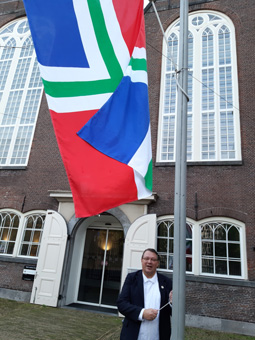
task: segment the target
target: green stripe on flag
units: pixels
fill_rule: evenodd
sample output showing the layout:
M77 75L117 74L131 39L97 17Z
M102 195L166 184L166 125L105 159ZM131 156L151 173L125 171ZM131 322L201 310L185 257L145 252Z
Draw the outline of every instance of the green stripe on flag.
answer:
M122 77L123 77L123 73L117 58L114 51L111 41L108 34L100 2L99 0L88 0L88 4L95 33L99 48L101 52L103 59L105 62L106 66L111 78L115 79L119 82Z
M88 0L89 9L98 45L110 77L109 79L105 79L92 81L62 82L54 82L43 79L44 88L46 93L51 96L59 98L62 97L69 97L93 95L105 93L110 93L114 92L123 76L122 70L113 48L110 38L108 34L102 10L99 0Z
M96 81L82 82L50 82L42 79L44 86L45 92L49 95L56 98L65 97L69 97L84 96L100 94L105 93L113 93L118 85L119 84L111 79L105 79Z
M153 178L152 167L152 160L151 160L148 166L148 169L146 174L144 178L145 180L145 186L148 190L152 191Z
M136 59L132 57L130 61L129 65L131 65L133 71L137 71L142 70L147 72L147 60L145 59Z

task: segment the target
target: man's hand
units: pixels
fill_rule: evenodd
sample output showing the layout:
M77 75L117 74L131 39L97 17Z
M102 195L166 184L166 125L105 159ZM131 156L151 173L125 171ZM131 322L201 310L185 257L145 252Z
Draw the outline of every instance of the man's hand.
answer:
M173 295L173 291L171 291L169 295L169 299L171 305L172 303Z
M145 309L143 313L143 318L149 321L155 320L154 319L157 317L158 311L157 309L148 308L150 309Z

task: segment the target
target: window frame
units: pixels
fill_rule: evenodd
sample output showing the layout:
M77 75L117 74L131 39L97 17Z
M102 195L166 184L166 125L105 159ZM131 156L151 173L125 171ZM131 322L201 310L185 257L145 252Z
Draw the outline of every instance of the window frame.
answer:
M7 59L3 58L4 54L4 49L1 55L0 63L10 62L10 66L1 93L0 113L2 112L0 119L0 127L3 131L3 139L0 144L3 150L1 157L0 169L13 169L25 168L28 163L30 154L38 116L41 104L43 92L43 85L41 79L38 65L34 48L32 46L32 39L30 30L26 23L28 18L23 17L12 21L0 28L0 36L2 43L8 46L9 41L13 40L15 42L13 55ZM13 93L13 98L17 97L19 92L21 97L14 102L11 98ZM23 25L27 31L23 32L18 32L18 30ZM26 52L21 48L26 45L30 48ZM9 110L14 110L13 118L11 119ZM7 29L12 26L12 31L8 34ZM3 71L7 68L4 66Z
M246 241L246 231L245 224L242 222L231 218L223 217L216 217L212 218L206 218L199 221L196 221L189 218L186 219L187 223L192 226L192 271L186 271L186 275L192 275L204 277L223 278L227 279L244 280L248 280L247 254ZM230 275L209 273L202 272L202 247L201 230L201 226L205 224L211 224L209 223L226 224L235 226L239 228L240 232L240 252L241 276L234 275ZM174 222L174 215L165 215L157 218L157 226L164 221L169 221ZM160 271L165 272L173 272L173 270L161 268L159 268ZM157 235L156 245L158 238L158 232ZM161 254L161 252L158 253Z
M12 209L0 209L0 213L6 213L15 214L19 219L19 224L12 254L0 253L0 257L13 258L39 259L38 258L39 254L39 250L38 249L37 256L21 255L20 256L20 252L24 238L24 235L26 223L27 218L31 216L35 216L39 215L44 216L44 224L47 212L43 210L36 210L30 211L26 213L22 213L16 210ZM44 225L43 225L40 238L38 243L39 249L40 249L42 237L43 233Z
M192 157L187 159L188 162L197 162L205 164L221 162L231 163L242 161L241 148L240 113L239 108L239 93L238 84L237 61L236 35L234 25L230 18L223 14L215 11L207 11L203 10L193 12L189 14L189 23L195 16L204 15L213 15L219 17L224 21L214 29L214 55L215 55L216 41L218 47L218 34L215 36L215 32L220 30L219 26L227 25L230 31L231 37L231 52L232 82L232 96L233 100L231 109L233 113L234 126L235 158L222 158L220 149L222 142L220 132L220 117L222 110L220 110L220 100L218 95L214 94L215 108L215 131L214 135L216 142L215 159L202 159L202 91L203 87L201 82L202 78L202 34L206 28L211 26L202 25L199 33L197 33L197 37L193 36L193 40L197 39L193 44L193 50L197 51L193 55L193 65L201 65L198 67L190 69L192 73L192 80L189 84L188 94L190 95L190 88L192 88L193 94L193 98L191 97L191 101L188 105L192 105L192 109L188 111L188 131L187 142L191 141ZM167 46L163 37L162 50L161 83L160 88L159 113L157 150L156 159L156 163L161 164L171 163L175 162L176 150L176 126L177 104L177 94L175 102L175 113L174 146L173 159L163 159L162 155L163 125L163 121L164 117L171 116L169 112L164 115L165 86L166 76L171 73L166 71L167 61ZM179 21L179 17L167 28L166 33L167 40L173 33L178 34L177 24ZM214 89L215 93L219 94L219 73L214 80L214 86L217 85ZM216 56L217 62L217 72L219 72L219 52ZM186 149L190 152L189 148L189 142ZM199 98L196 101L192 100L194 98ZM179 52L179 43L178 47L177 56ZM223 65L224 68L229 65ZM224 111L230 111L229 108ZM189 32L193 32L191 29Z

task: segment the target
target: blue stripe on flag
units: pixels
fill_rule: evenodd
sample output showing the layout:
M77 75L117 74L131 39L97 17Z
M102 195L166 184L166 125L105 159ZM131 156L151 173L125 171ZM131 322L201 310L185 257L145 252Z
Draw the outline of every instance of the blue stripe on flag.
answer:
M76 67L89 67L88 63L82 43L76 18L72 0L62 0L61 6L59 6L59 1L49 0L36 1L32 0L25 0L25 5L31 32L37 53L38 60L43 66Z
M143 141L147 133L149 125L149 116L148 89L147 85L139 82L135 83L131 82L130 77L123 77L118 87L109 100L105 104L86 124L77 134L95 148L106 155L123 163L128 164L131 159Z

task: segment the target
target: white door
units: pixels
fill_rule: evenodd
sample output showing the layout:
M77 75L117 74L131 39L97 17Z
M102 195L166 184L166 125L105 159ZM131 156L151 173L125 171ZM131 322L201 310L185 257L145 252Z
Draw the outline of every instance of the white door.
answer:
M141 269L141 258L143 251L147 248L156 248L157 234L156 214L149 214L141 217L134 221L128 230L125 240L124 247L123 267L122 274L122 278L121 282L123 284L127 274L130 270L134 270Z
M67 238L67 228L65 220L58 212L48 210L45 222L37 265L35 278L30 302L32 303L56 307L58 301L59 289L62 272Z

